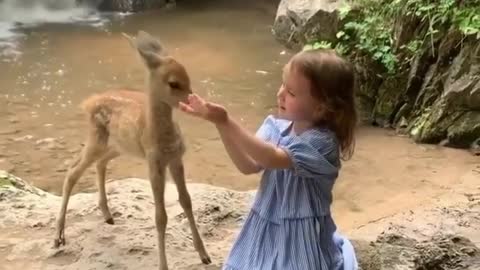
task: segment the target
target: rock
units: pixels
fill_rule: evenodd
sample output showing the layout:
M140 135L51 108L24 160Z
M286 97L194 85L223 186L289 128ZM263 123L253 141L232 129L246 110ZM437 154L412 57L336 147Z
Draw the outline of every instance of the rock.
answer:
M448 146L455 147L467 148L470 146L475 145L475 141L480 137L480 111L468 111L461 116L452 123L447 129L447 134Z
M376 241L370 243L360 240L351 240L359 258L359 265L360 269L371 270L376 270L389 269L393 270L414 269L441 269L445 270L464 269L479 269L480 265L480 251L470 240L458 235L445 235L441 234L435 235L428 239L420 242L407 236L391 233L379 235Z
M76 5L79 6L94 8L96 8L101 4L103 0L75 0Z
M378 125L384 127L394 124L394 119L398 111L403 104L402 99L405 93L399 89L399 85L406 85L407 75L401 73L397 75L389 77L383 82L379 88L377 95L375 106L373 110L373 123Z
M8 186L12 186L13 184L13 183L10 178L8 174L6 172L2 175L0 175L0 187Z
M415 269L475 269L480 269L480 250L468 239L461 236L453 235L436 235L430 240L421 242L415 246L415 250L417 253L414 258Z
M41 147L40 148L40 149L45 150L52 150L65 149L64 143L59 140L55 138L43 138L45 139L40 139L35 142L36 145Z
M480 135L478 115L480 108L480 44L475 35L465 36L455 27L446 23L438 26L435 33L427 36L429 24L409 12L397 12L392 25L392 50L403 65L393 75L388 73L385 67L364 51L355 49L349 55L355 66L357 92L357 103L362 121L385 127L392 127L403 134L409 134L416 142L437 144L441 142L446 146L464 148L468 148ZM353 7L343 22L338 19L339 8L348 1L328 1L282 0L279 5L272 32L277 39L287 47L297 50L301 49L307 43L318 40L337 43L336 34L343 24L362 15L362 6L348 2ZM412 56L409 50L412 40L419 46L416 55Z
M378 70L382 69L377 64L367 57L357 57L354 65L356 76L355 76L357 88L356 91L356 105L358 108L360 114L360 118L361 122L374 123L374 118L373 114L376 102L378 90L383 81L381 77L377 76Z
M102 0L98 6L99 10L106 11L134 12L152 9L159 8L166 6L168 2L173 2L175 1L159 0Z
M400 71L393 75L383 75L384 79L377 79L375 74L382 74L381 69L375 68L364 56L355 58L356 64L365 67L372 67L369 72L367 68L356 68L358 89L357 94L362 115L362 120L384 127L393 127L403 134L409 134L416 142L437 144L441 142L446 146L452 147L467 148L480 136L480 59L480 45L475 38L465 38L456 30L443 30L444 35L437 34L432 42L434 46L433 51L430 42L416 55L408 68ZM400 21L396 34L403 39L396 45L398 49L404 43L409 41L414 35L418 35L421 30L412 31L407 19L403 29Z
M55 218L61 203L61 197L45 193L30 186L19 178L0 171L0 179L8 179L8 188L0 187L0 201L6 189L13 195L0 203L0 233L15 228L16 233L14 237L1 235L0 247L6 247L2 252L11 264L21 263L31 270L34 263L42 262L42 268L47 270L66 269L150 269L155 268L158 259L153 200L148 181L140 179L127 179L108 183L109 206L116 220L114 226L104 223L97 205L98 194L90 193L79 193L71 196L67 214L66 237L67 245L58 249L51 249L53 235L51 229L55 224ZM463 224L470 221L472 228L478 228L478 204L477 195L472 193L467 196L467 205L426 212L418 211L414 224L410 224L410 230L401 230L396 228L408 228L407 224L396 225L390 222L390 226L371 241L363 238L366 231L353 233L352 240L361 269L366 270L441 269L445 270L464 269L480 269L480 251L470 240L459 234L444 230L450 227L432 218L439 218L443 221L454 220ZM202 184L187 184L192 200L193 211L201 234L213 261L213 265L203 266L200 262L193 246L188 222L179 204L175 184L167 183L165 193L165 202L167 214L169 218L166 234L166 248L170 266L174 269L221 269L221 265L251 205L255 192L239 192ZM425 228L425 224L436 227L435 233L429 234L433 230ZM422 238L418 238L409 231L416 231ZM411 217L414 213L410 211L406 214ZM397 218L406 221L404 215Z
M480 60L480 43L472 41L467 41L456 57L445 64L449 68L444 72L432 70L427 75L423 93L417 98L424 101L416 105L417 110L422 111L422 114L418 117L410 128L411 134L417 142L438 143L446 138L449 141L446 145L454 147L468 148L476 139L480 137ZM433 92L426 89L437 89Z
M393 34L394 38L393 51L397 52L401 51L402 45L406 45L420 33L424 31L424 29L427 24L425 23L421 24L421 19L417 17L412 14L401 13L398 17L395 18L395 22L393 28Z
M33 187L20 178L13 175L4 170L0 170L0 202L6 199L24 195L30 193L37 195L43 195L46 193L34 187Z
M480 138L477 138L470 146L470 151L473 155L480 156Z
M22 142L27 141L33 139L34 136L32 135L25 135L25 136L14 138L13 141L18 142Z
M316 1L294 0L281 0L277 12L272 31L276 39L287 47L297 49L302 48L306 42L315 40L336 41L336 34L338 31L340 22L338 17L337 10L346 1L340 0L331 1L327 0Z

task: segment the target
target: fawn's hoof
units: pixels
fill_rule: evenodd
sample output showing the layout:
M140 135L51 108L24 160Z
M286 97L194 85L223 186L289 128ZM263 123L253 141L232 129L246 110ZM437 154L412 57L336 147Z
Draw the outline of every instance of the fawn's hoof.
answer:
M113 218L110 218L105 221L107 224L114 225L114 221Z
M208 255L206 256L201 258L203 264L207 264L205 265L211 264L212 261L211 260L209 256Z
M58 238L54 240L54 248L59 248L60 246L61 245L65 245L66 243L65 239L63 238Z

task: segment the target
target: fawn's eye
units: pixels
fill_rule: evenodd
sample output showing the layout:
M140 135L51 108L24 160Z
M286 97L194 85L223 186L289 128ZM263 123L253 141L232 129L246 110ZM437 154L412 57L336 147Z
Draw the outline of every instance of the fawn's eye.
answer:
M170 81L172 82L168 82L169 85L171 89L175 90L179 90L180 89L180 85L179 83L175 81Z

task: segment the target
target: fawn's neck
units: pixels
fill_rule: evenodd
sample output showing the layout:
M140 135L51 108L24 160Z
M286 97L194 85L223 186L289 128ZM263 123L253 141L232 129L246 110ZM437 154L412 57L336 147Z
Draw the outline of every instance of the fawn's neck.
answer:
M167 144L171 142L176 140L178 136L176 133L175 125L173 120L173 116L172 107L168 104L164 102L157 102L153 99L148 99L147 118L147 122L149 129L150 135L152 140L157 143L163 143Z

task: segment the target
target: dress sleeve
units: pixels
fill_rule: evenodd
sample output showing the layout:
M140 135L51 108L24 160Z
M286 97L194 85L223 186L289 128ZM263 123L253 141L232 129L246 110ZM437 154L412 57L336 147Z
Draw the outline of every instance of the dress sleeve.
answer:
M275 121L272 116L268 116L263 122L261 126L258 129L256 133L256 136L261 139L265 141L269 141L272 139L275 127L275 125L274 121Z
M279 146L287 152L293 164L293 168L297 175L301 177L313 177L321 175L330 175L337 176L339 168L338 153L336 140L329 133L319 132L315 132L315 135L286 136L280 139Z

